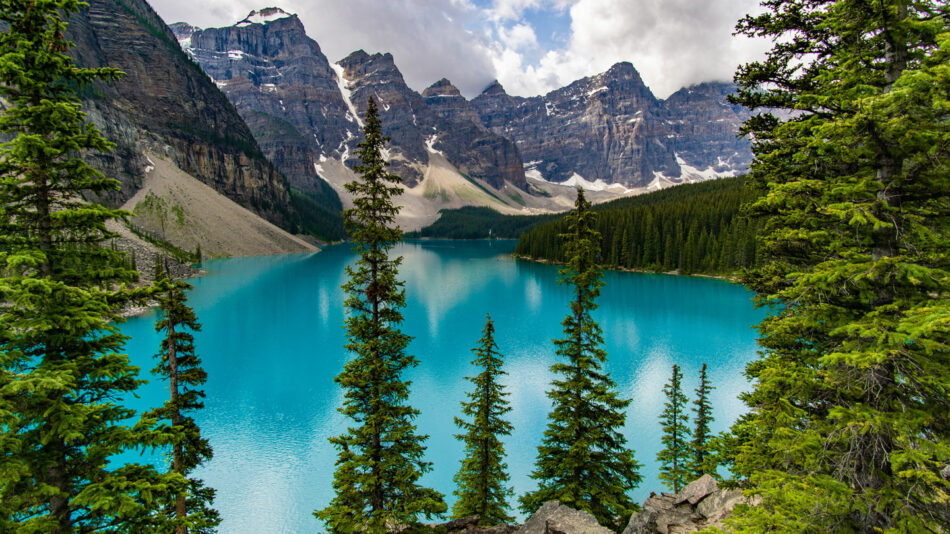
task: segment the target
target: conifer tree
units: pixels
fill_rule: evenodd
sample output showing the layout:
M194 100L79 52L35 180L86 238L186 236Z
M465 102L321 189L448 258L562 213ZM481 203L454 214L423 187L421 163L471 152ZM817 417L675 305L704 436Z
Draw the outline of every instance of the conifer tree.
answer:
M950 88L950 43L946 4L927 0L833 1L786 0L766 3L764 12L739 21L739 33L768 37L774 44L765 60L742 66L736 76L740 89L735 101L758 111L744 128L755 139L752 176L766 191L750 210L765 221L759 252L767 261L746 280L764 302L780 304L759 326L763 357L746 368L755 388L743 398L751 411L735 425L734 470L762 502L735 515L730 530L737 532L938 532L950 529L949 484L941 472L950 461L950 345L950 130L947 122ZM775 109L792 112L781 116L767 112Z
M700 374L700 382L698 387L695 391L696 395L693 411L695 415L692 439L690 445L692 456L690 467L692 478L697 478L705 474L716 475L717 464L715 460L710 454L709 446L710 434L710 425L714 420L712 413L712 407L709 401L709 393L715 388L709 384L707 374L707 364L703 363Z
M677 494L686 483L690 472L688 464L690 457L688 443L689 437L687 407L688 401L681 389L682 374L678 365L674 364L672 368L672 375L670 381L662 388L667 399L660 417L663 430L662 442L664 447L657 455L657 461L661 464L659 477L667 487Z
M469 420L455 418L455 423L464 433L455 436L465 444L465 454L459 471L454 478L457 488L454 493L458 498L453 507L453 517L461 518L479 515L479 524L485 526L511 522L515 519L506 512L509 508L508 499L512 494L512 490L506 486L509 478L504 460L505 452L500 436L510 435L512 426L503 416L512 410L506 398L508 394L498 380L507 372L502 370L503 359L494 340L494 323L488 315L481 339L473 352L477 355L472 364L483 370L477 376L468 378L474 386L474 391L467 394L469 401L462 401L462 412Z
M104 246L114 235L105 228L106 221L124 215L83 198L93 199L119 188L118 182L100 175L80 158L83 153L108 151L113 146L86 120L74 91L97 80L115 80L120 74L113 68L88 69L75 67L67 52L71 44L64 40L65 17L84 6L75 0L20 2L0 0L0 94L6 106L0 118L0 130L9 141L0 144L0 531L54 533L161 530L165 526L155 509L157 500L186 484L178 474L161 474L149 466L118 463L118 455L136 449L167 444L171 436L146 419L136 422L134 412L115 401L130 396L142 382L122 349L124 338L115 326L122 320L116 310L133 296L122 284L136 279L123 253Z
M345 346L354 356L335 379L345 390L344 404L340 411L355 422L343 435L330 440L339 450L333 484L335 496L328 507L314 512L317 518L324 521L332 532L362 532L379 533L414 524L420 514L428 518L447 509L441 494L418 484L419 478L432 467L423 458L425 436L417 434L413 421L419 412L408 405L409 382L400 377L403 371L418 364L415 357L405 352L411 338L398 329L403 320L401 309L406 305L403 283L396 278L402 257L390 258L389 252L402 237L395 220L399 208L393 204L393 197L401 193L400 178L388 172L383 150L389 138L383 136L375 102L370 97L365 117L364 140L357 151L362 163L354 169L361 175L358 180L346 184L347 190L354 195L354 208L344 211L345 223L358 257L355 266L345 268L348 279L344 285L348 315L345 323L348 341Z
M595 229L595 218L581 188L574 209L568 218L568 233L562 235L568 260L567 267L561 270L561 282L572 286L574 297L570 304L570 312L562 322L565 337L554 341L558 353L565 361L554 364L550 370L557 375L548 394L554 404L531 478L538 480L539 488L520 497L521 510L531 514L547 501L556 500L573 508L590 512L601 524L615 526L613 522L635 510L635 505L626 493L640 483L639 467L621 432L625 419L624 410L631 402L618 397L615 385L603 368L606 361L601 329L592 316L603 283L598 265L600 234Z
M153 417L170 421L177 438L172 445L171 471L187 478L188 488L175 494L165 511L177 534L214 532L220 520L218 512L212 508L215 491L211 488L206 488L201 480L190 476L193 470L212 457L212 449L207 439L202 437L197 422L188 414L203 408L204 392L198 388L207 380L207 373L203 370L199 356L195 353L193 333L201 329L194 311L188 306L185 291L191 289L190 285L182 281L171 281L166 276L160 282L159 309L160 317L155 326L156 331L165 333L158 356L158 364L152 372L168 379L170 398L163 406L149 413Z

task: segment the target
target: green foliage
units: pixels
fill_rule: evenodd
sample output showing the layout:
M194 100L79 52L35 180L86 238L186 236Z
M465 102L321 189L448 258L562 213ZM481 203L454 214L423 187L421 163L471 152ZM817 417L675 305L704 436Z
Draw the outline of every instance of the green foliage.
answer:
M539 488L520 497L521 510L531 514L547 501L556 500L573 508L590 512L603 524L615 527L614 521L629 514L636 506L625 493L640 483L639 466L621 431L625 421L625 409L631 402L618 397L615 384L603 369L607 354L602 348L602 330L592 316L602 285L601 272L596 263L600 239L595 227L596 220L581 189L574 209L568 217L568 233L563 235L568 260L567 267L561 270L561 282L573 286L575 296L570 305L570 312L562 322L565 337L554 341L558 354L567 361L554 364L551 369L559 378L552 382L553 389L547 393L554 404L531 477L539 482Z
M707 364L703 363L700 374L700 384L695 391L696 395L693 411L695 413L693 435L690 444L692 458L689 467L691 478L698 478L705 474L717 476L717 460L710 447L710 425L714 420L712 413L712 407L709 400L709 393L715 388L709 384L707 374Z
M678 365L673 364L671 380L664 386L663 390L667 400L660 416L663 432L662 442L664 447L657 455L657 461L661 464L659 477L667 487L677 494L687 482L690 474L689 462L690 452L687 440L689 435L688 429L687 400L681 389L682 374Z
M0 131L10 141L0 144L0 531L60 533L118 531L167 531L168 525L156 511L157 503L171 492L182 491L187 484L179 474L161 474L150 466L117 462L119 454L168 444L175 436L149 418L135 420L135 412L121 406L114 399L130 397L142 382L122 351L124 338L117 329L117 308L146 292L128 290L124 284L137 278L124 254L105 245L114 235L106 229L106 222L127 215L84 200L119 189L119 184L89 167L79 156L84 153L107 151L112 147L92 125L86 123L74 90L98 80L114 80L121 74L113 68L83 69L74 67L63 37L66 26L62 18L83 7L76 0L50 0L24 3L0 0L0 94L7 106L0 118Z
M328 242L341 241L345 236L343 219L341 215L342 205L339 198L329 185L324 183L325 188L315 191L306 191L292 188L290 192L292 207L298 216L297 227L297 233L306 233Z
M678 270L683 273L730 274L756 265L757 252L755 238L758 227L756 222L740 215L740 204L755 197L755 192L744 178L729 178L696 184L685 184L656 192L609 202L593 207L598 213L596 230L600 233L601 263L606 267L658 271ZM562 218L530 228L520 237L515 254L522 256L563 263L568 257L560 236L567 228L567 220Z
M464 433L455 436L465 444L465 454L459 471L454 478L457 488L454 492L458 499L453 507L453 517L460 518L479 516L479 525L487 526L512 522L514 518L506 513L510 507L507 501L513 491L505 485L508 481L507 466L504 461L505 451L499 436L510 435L513 426L502 416L511 411L503 386L497 380L507 373L502 370L503 359L494 340L494 325L489 315L486 321L482 337L473 351L477 356L471 363L483 370L478 376L467 378L474 384L474 391L466 394L470 401L462 401L462 413L470 419L455 418L455 423Z
M447 210L441 210L439 220L417 232L406 233L406 237L427 237L452 239L517 238L525 232L546 221L552 220L559 216L553 215L503 215L488 207L480 207L470 206L457 209Z
M190 476L193 470L212 457L212 449L207 439L202 437L197 423L189 414L203 408L204 392L198 388L206 382L207 376L194 349L194 337L192 333L201 330L195 312L188 306L185 291L191 289L190 285L182 281L171 281L166 278L160 282L161 286L158 300L160 319L156 322L155 331L165 334L153 373L168 379L170 398L162 407L149 412L149 417L170 422L172 431L177 435L172 447L171 471L187 478L187 491L181 491L164 503L162 512L178 532L213 533L220 520L218 512L212 507L215 491L211 488L206 488L201 480Z
M403 318L400 309L406 305L403 283L396 278L402 257L390 258L389 251L402 237L395 220L398 209L391 198L401 193L398 176L389 173L381 152L389 138L382 135L375 101L370 97L365 120L364 141L359 144L360 165L355 167L361 178L345 185L354 196L354 207L344 212L346 226L354 242L354 250L359 256L355 265L346 267L348 279L343 288L346 293L348 349L354 356L335 379L345 390L342 413L355 422L344 434L330 440L339 450L333 484L336 496L327 507L314 513L317 518L324 521L333 533L356 532L384 533L396 527L413 525L420 514L428 518L447 510L442 494L418 485L418 479L432 467L423 460L425 436L418 435L412 422L419 412L408 405L409 383L400 377L403 371L416 365L418 360L405 352L411 337L398 330Z
M752 411L733 426L734 471L761 499L761 505L742 511L731 520L733 532L941 532L950 528L947 480L939 473L950 461L950 346L950 235L950 130L947 126L950 88L950 36L945 5L924 0L864 2L785 0L765 3L766 11L739 21L739 33L769 37L775 44L765 60L742 66L735 77L741 88L734 101L750 107L790 111L783 120L770 113L753 116L744 127L755 138L752 175L765 192L749 208L765 219L761 247L765 261L746 281L761 294L760 303L782 303L759 327L764 356L746 369L756 388L742 398Z

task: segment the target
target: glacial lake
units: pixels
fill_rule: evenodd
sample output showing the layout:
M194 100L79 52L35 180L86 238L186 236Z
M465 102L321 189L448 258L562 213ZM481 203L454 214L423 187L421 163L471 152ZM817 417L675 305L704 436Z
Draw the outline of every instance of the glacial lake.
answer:
M216 507L222 513L221 533L287 533L324 531L310 513L329 504L336 452L327 439L341 433L349 422L336 411L344 398L334 379L345 363L342 296L345 266L355 258L348 245L337 245L314 254L227 259L205 262L206 275L189 281L195 286L189 298L203 326L195 342L208 374L206 407L196 418L214 449L214 458L196 473L217 490ZM513 433L505 440L508 467L516 497L535 486L529 476L545 426L550 403L545 394L552 376L548 368L557 360L551 340L559 336L570 297L568 288L558 284L558 267L515 260L510 256L515 242L418 241L401 244L394 252L405 257L399 273L406 284L405 332L414 337L409 349L421 363L405 376L412 381L411 404L422 412L416 422L420 433L429 435L426 457L434 466L422 481L444 494L451 509L454 476L463 452L453 421L470 383L463 378L476 372L470 362L488 312L496 322L496 341L505 357ZM767 312L753 307L749 290L720 280L648 274L608 272L595 317L603 328L608 359L607 368L623 396L630 399L625 434L642 467L643 483L631 496L640 503L653 491L661 491L656 454L661 447L658 417L664 402L662 388L676 362L684 371L684 392L692 400L702 362L709 364L716 432L726 429L744 410L736 395L750 387L742 374L745 364L756 357L756 325ZM130 319L121 329L131 337L125 348L149 381L132 404L139 408L157 406L167 398L167 387L149 374L159 342L154 313Z

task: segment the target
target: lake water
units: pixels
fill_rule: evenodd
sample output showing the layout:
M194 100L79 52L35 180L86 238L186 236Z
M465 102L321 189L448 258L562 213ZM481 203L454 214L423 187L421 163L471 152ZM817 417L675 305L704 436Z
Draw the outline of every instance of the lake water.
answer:
M317 532L323 529L310 513L330 502L335 453L327 438L340 434L348 422L337 411L343 395L333 380L345 363L342 297L343 267L355 258L346 244L315 254L215 260L205 264L208 274L191 282L195 287L189 298L203 326L195 341L208 374L206 407L196 418L214 448L215 458L197 473L217 491L216 506L224 518L221 533ZM400 272L407 291L404 331L415 337L409 348L421 363L406 376L412 380L411 404L419 410L418 432L429 435L427 457L434 465L422 482L444 493L449 504L454 502L452 479L463 453L453 422L470 383L462 378L476 372L469 362L488 312L496 321L496 341L505 357L514 431L505 441L510 475L516 496L534 487L529 477L551 404L545 394L551 378L549 367L557 360L551 339L559 336L570 296L567 287L557 284L557 267L512 260L513 242L425 241L401 244L395 252L405 257ZM744 409L735 396L748 387L742 373L745 364L756 356L755 325L765 314L750 304L751 293L740 286L717 280L660 275L608 272L595 317L603 327L609 370L623 397L630 398L625 434L642 465L643 483L632 495L639 503L652 491L661 491L655 457L661 445L658 419L664 400L661 390L675 362L683 368L686 395L692 400L702 362L709 364L716 432L725 429ZM131 319L122 330L132 337L126 346L134 364L151 370L159 342L153 314ZM156 406L167 398L167 389L154 377L134 403L139 407Z

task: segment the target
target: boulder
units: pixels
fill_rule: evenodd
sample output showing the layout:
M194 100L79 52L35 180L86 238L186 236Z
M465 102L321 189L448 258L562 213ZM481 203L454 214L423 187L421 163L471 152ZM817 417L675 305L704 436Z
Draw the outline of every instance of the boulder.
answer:
M688 501L691 505L695 505L701 500L718 489L717 481L708 474L704 474L703 476L687 485L678 495L678 499L675 504L680 504L683 502Z
M612 534L611 530L600 525L594 516L585 511L579 511L563 505L557 501L549 501L534 513L518 531L518 534Z
M719 489L715 479L708 475L704 475L688 485L679 493L674 495L666 494L652 496L645 501L641 512L633 515L622 534L684 534L722 525L722 521L727 518L736 505L746 503L755 505L738 490Z

